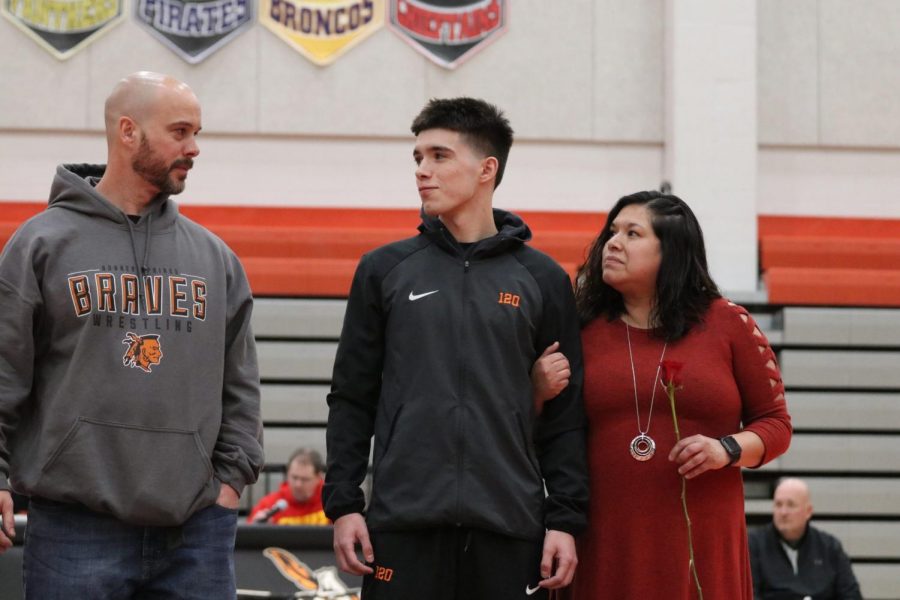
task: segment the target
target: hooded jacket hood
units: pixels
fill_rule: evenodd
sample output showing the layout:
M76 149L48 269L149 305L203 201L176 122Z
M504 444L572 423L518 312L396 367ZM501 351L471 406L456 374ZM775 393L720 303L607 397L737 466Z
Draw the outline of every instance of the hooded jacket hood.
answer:
M106 165L82 163L59 165L52 184L49 199L49 208L62 208L109 221L127 227L129 221L128 217L123 211L97 192L96 187L106 170ZM178 215L178 205L166 195L160 194L151 201L147 210L136 223L141 224L148 216L154 224L154 228L162 229L173 227Z
M494 223L499 233L474 243L469 256L475 259L492 256L505 252L530 240L532 236L531 231L523 219L514 213L494 208L493 213ZM461 246L439 218L428 216L422 210L421 215L422 222L418 228L420 232L431 237L439 246L449 252L461 255L465 254Z

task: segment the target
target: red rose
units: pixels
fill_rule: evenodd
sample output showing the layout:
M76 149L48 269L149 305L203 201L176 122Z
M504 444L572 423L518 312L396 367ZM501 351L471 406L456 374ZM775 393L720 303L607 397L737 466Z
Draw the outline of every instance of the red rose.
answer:
M676 390L681 389L681 373L684 363L676 360L663 360L660 364L663 382L670 404L676 441L680 441L681 437L676 409ZM699 600L703 600L703 594L696 567L692 537L692 526L687 507L686 492L686 480L682 474L681 479L681 501L687 527L687 538L690 558L689 566L692 577L697 589Z
M684 362L673 360L663 360L661 363L663 381L667 385L673 385L677 387L682 384L681 375L681 371L684 365Z

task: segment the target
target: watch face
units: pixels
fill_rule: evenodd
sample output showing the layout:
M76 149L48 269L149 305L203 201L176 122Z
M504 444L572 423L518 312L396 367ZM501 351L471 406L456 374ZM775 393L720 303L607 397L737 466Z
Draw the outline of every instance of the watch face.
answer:
M721 438L721 442L726 451L731 458L733 462L740 458L742 451L740 446L732 436L728 436Z

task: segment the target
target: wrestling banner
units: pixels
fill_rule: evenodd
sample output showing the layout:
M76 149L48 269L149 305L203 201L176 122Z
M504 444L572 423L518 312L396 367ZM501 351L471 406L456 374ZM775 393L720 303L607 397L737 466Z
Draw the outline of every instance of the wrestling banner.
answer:
M476 53L505 32L508 19L508 0L390 0L389 15L390 28L418 51L442 67L453 69Z
M318 65L328 65L383 26L385 9L384 0L261 0L259 21L264 26L308 59Z
M58 59L64 60L69 58L121 21L123 17L122 0L2 0L0 12L16 26Z
M253 25L255 18L255 0L133 0L136 20L156 38L185 61L192 64L200 62L224 46Z

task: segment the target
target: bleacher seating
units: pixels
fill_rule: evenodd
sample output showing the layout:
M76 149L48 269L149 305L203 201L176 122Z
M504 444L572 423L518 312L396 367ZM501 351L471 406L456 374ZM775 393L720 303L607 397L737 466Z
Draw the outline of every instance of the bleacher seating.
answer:
M826 309L822 308L755 306L754 314L780 354L795 434L790 451L758 471L747 471L748 485L747 513L753 525L770 520L772 492L778 477L789 474L804 477L810 484L816 509L816 524L842 538L869 599L897 598L900 573L900 397L896 376L900 360L895 360L900 344L900 309ZM273 368L278 383L269 383L264 375L263 393L268 457L275 464L280 464L298 442L323 449L326 408L327 380L344 309L344 300L304 299L259 299L253 321L260 344L278 343L297 346L289 355L279 346L279 364L294 362L292 368ZM819 365L817 352L833 358ZM304 321L309 334L299 335ZM288 330L288 322L301 329Z
M789 452L758 471L745 470L748 521L752 526L770 520L772 491L779 476L803 476L812 489L816 525L839 536L852 559L866 598L877 600L900 599L900 263L890 258L900 237L900 221L759 217L761 268L768 298L749 307L779 355L795 432ZM240 255L258 297L252 321L259 348L268 471L243 498L245 508L281 481L280 469L292 449L305 444L324 452L325 402L350 279L361 252L383 243L413 234L418 220L414 211L338 209L271 209L184 207L184 212L222 236ZM534 245L550 253L572 273L604 220L601 214L524 213L535 232ZM873 230L888 242L869 245L871 255L856 247L853 261L834 258L822 243L810 254L807 242L870 235ZM11 204L0 218L0 245L17 224L42 208L38 203Z
M900 219L880 219L768 216L759 216L758 223L761 272L768 291L768 300L771 304L841 306L900 306Z
M803 477L809 484L814 508L815 525L838 536L853 561L865 598L898 598L900 592L900 443L900 309L792 307L774 307L770 304L764 308L776 317L770 321L777 329L767 333L778 352L786 389L786 396L795 431L789 452L755 472L746 471L748 522L760 524L770 520L773 490L778 477L788 475Z

